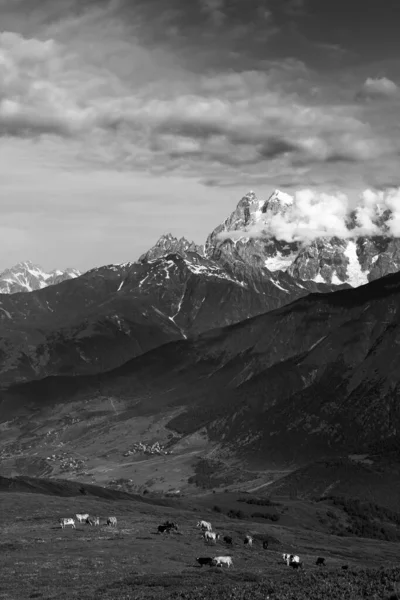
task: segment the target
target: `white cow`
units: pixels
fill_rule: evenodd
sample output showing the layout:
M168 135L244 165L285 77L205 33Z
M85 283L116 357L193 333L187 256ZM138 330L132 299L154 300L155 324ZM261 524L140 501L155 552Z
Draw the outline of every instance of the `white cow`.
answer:
M212 542L216 543L216 541L220 538L220 534L218 533L214 533L209 531L205 531L203 534L203 536L206 542Z
M244 544L247 545L252 546L253 542L253 540L252 536L248 535L247 534L244 540Z
M88 517L86 521L86 523L90 525L91 526L99 526L100 524L100 519L97 515L97 517Z
M63 530L65 526L70 525L74 528L76 528L74 519L70 518L60 518L59 521L60 525Z
M117 525L117 518L113 516L107 518L107 525L116 527Z
M81 523L86 522L89 517L89 514L85 513L87 514L76 514L76 518L79 523Z
M211 532L212 531L212 527L211 523L203 520L199 520L197 524L197 527L200 527L203 531L207 531Z
M223 565L227 565L228 569L233 563L232 558L229 556L221 556L217 557L213 557L213 565L218 567L222 567Z
M288 566L292 563L300 563L300 556L291 554L285 553L281 555L284 561L287 565Z

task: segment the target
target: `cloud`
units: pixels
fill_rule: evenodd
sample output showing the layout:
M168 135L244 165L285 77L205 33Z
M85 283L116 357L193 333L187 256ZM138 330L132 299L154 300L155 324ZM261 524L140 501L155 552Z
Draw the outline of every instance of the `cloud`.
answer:
M318 238L325 237L354 238L363 236L382 235L400 237L400 188L384 192L370 189L364 190L359 196L355 208L346 194L337 192L332 194L320 193L307 189L300 190L294 194L293 201L288 210L272 214L267 210L262 219L257 219L248 227L242 230L228 231L219 233L219 239L238 239L242 237L249 237L269 239L274 238L288 242L296 242L309 243ZM382 219L385 213L386 219ZM387 215L386 210L390 211Z
M303 16L306 12L306 0L282 0L282 9L285 13L291 17Z
M226 19L226 15L223 9L225 8L225 0L201 0L201 5L203 10L209 17L214 26L219 27L223 25Z
M354 106L317 102L308 92L316 75L301 62L291 59L280 61L263 61L263 69L195 74L174 67L168 54L146 49L133 40L129 47L124 42L126 33L119 21L103 19L106 8L102 8L79 17L72 17L62 25L53 25L47 30L63 40L26 38L13 32L0 33L0 136L34 138L51 135L78 142L77 160L110 168L167 171L213 179L216 165L227 171L252 165L275 170L283 160L294 168L321 164L358 163L378 158L390 150L364 120L360 109ZM208 10L222 10L223 4L215 1L207 4ZM122 78L124 68L129 69L130 77ZM73 45L66 46L66 31ZM76 30L77 22L84 29ZM305 88L305 96L298 91Z
M313 186L315 193L334 190L341 186L347 191L397 182L400 139L397 130L397 102L355 102L354 91L371 72L384 73L397 82L396 65L375 63L344 71L338 60L350 61L346 35L340 38L319 29L307 2L199 0L189 3L179 0L164 3L154 0L0 0L3 32L0 36L0 142L5 158L0 165L2 216L17 202L21 210L39 215L73 213L76 223L81 217L89 231L94 227L89 215L95 212L114 219L115 198L122 196L145 217L145 209L138 204L145 187L153 205L152 236L157 237L157 226L164 232L164 214L160 208L185 189L170 221L183 225L176 233L202 240L215 223L222 219L244 187L288 185L291 191ZM323 232L327 226L316 214L303 224L302 236L314 228ZM371 228L371 211L364 202L358 213L359 227ZM107 252L99 245L92 250L106 258L117 237L105 244ZM208 201L200 223L189 214ZM125 243L130 258L145 249L146 239L139 251ZM335 11L331 8L325 24L330 27ZM286 222L274 225L292 235ZM222 211L210 221L213 209ZM106 240L107 226L100 227ZM342 218L338 212L336 222L338 228ZM172 188L172 177L180 183ZM80 266L73 257L68 262ZM326 201L323 210L330 215Z
M398 96L399 92L399 88L395 82L385 77L373 79L374 78L367 78L362 87L360 91L358 92L357 97L361 99L379 99L392 98Z
M69 96L67 89L56 82L60 71L68 62L68 56L63 56L59 47L52 39L42 41L35 39L26 39L19 35L11 32L2 32L0 38L0 135L16 137L35 137L47 134L66 136L78 134L90 119L90 108L82 106L74 99Z

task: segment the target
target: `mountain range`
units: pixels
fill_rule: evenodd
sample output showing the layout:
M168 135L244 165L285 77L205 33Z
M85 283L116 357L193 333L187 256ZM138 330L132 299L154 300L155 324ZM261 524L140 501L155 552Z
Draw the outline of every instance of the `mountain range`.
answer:
M376 208L375 220L382 234L371 236L351 235L351 231L356 231L357 217L355 210L349 214L346 238L332 237L318 237L309 242L301 241L288 242L268 234L268 225L272 217L288 215L293 208L294 198L288 194L276 189L267 200L259 200L253 191L246 194L228 218L211 232L204 245L198 245L183 238L177 239L170 234L162 235L155 245L138 258L138 263L148 263L171 254L177 254L189 260L195 255L211 261L231 275L250 278L254 275L260 279L269 279L273 281L275 277L287 272L300 286L304 281L337 286L348 285L355 287L400 270L400 240L389 234L388 224L392 211ZM37 290L82 275L77 269L56 270L46 274L41 267L25 261L0 274L0 293L12 293Z
M65 280L77 278L82 273L76 269L68 268L64 270L57 269L50 272L44 271L41 267L30 262L30 261L18 263L11 268L7 269L0 273L0 294L12 294L20 292L29 292L41 289L50 285L55 285Z
M283 469L305 464L317 456L332 456L383 451L398 444L399 414L396 401L400 391L396 355L399 322L400 268L399 240L390 236L317 239L308 245L252 234L266 225L271 216L288 214L294 199L277 189L267 201L259 201L252 191L241 199L234 212L208 236L204 247L166 234L136 262L103 266L79 275L74 271L58 284L47 278L32 292L0 294L0 424L4 437L0 452L10 460L10 473L31 471L33 459L24 463L21 457L37 452L38 474L55 472L46 461L46 453L62 444L90 458L93 467L102 440L122 450L126 446L127 431L145 432L157 428L158 439L179 448L199 447L231 462L239 461L251 468Z

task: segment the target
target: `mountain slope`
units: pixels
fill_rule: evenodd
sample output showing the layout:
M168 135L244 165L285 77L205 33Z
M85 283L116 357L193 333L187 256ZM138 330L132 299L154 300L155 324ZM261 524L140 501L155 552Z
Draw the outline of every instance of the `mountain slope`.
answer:
M2 331L0 342L0 386L62 373L77 374L102 372L113 368L140 354L169 341L190 336L221 325L227 325L276 308L311 291L332 289L324 284L308 283L302 286L285 273L275 278L266 271L234 273L222 268L219 264L187 249L184 255L176 254L141 262L107 266L89 271L75 279L28 294L0 295L0 320Z
M234 325L160 347L129 362L114 371L93 377L52 378L16 387L1 394L0 422L8 421L11 429L18 423L18 435L25 436L23 423L33 409L38 421L46 414L57 421L57 414L69 406L85 420L83 406L104 406L104 399L113 398L118 404L118 421L134 417L172 415L168 427L179 436L189 436L205 429L209 440L223 452L261 468L304 464L316 456L331 456L385 449L399 443L400 415L398 405L400 378L398 367L400 275L396 274L356 289L308 296L277 310Z
M358 498L365 501L371 502L397 510L400 499L399 458L398 452L383 452L385 453L363 454L325 460L318 460L298 469L265 487L264 489L268 496L288 496L312 500L333 497Z
M76 269L56 270L47 273L39 266L28 261L19 263L11 268L7 269L0 273L0 294L12 294L20 292L29 292L62 282L62 281L78 277L82 274Z

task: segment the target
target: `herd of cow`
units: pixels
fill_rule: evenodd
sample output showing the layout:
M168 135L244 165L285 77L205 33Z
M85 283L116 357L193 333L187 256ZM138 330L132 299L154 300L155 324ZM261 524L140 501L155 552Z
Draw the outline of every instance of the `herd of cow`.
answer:
M214 557L197 557L196 560L201 567L205 565L219 567L226 565L229 569L233 564L232 556L216 556ZM211 523L203 520L197 522L197 527L201 529L203 533L203 537L206 543L211 543L215 544L221 537L219 533L213 532ZM303 568L303 564L298 555L284 553L282 556L284 562L289 566L295 569ZM158 533L169 533L174 530L178 530L178 526L172 522L167 521L162 525L158 525ZM243 540L245 545L253 546L253 537L247 534ZM227 546L234 544L231 536L225 536L222 538ZM316 566L326 566L325 558L317 557ZM262 545L264 549L268 549L268 541L264 540ZM343 565L342 569L347 569L348 565Z
M92 526L100 526L100 517L92 517L88 514L76 514L76 518L79 523L85 523ZM60 527L64 529L67 525L71 525L75 530L75 519L71 518L59 518ZM117 521L116 517L112 516L108 517L106 522L108 526L117 527Z
M214 557L201 557L195 558L202 568L203 565L221 567L225 565L229 568L233 565L232 556L218 556ZM212 523L202 520L198 521L197 525L203 532L203 537L206 543L216 543L220 538L220 534L212 531ZM283 558L289 567L290 566L295 568L302 567L302 564L299 557L296 555L283 554ZM253 537L247 534L244 539L244 544L251 547L253 544ZM233 541L231 536L224 536L223 541L228 545L232 545ZM263 548L268 550L268 540L263 540Z
M219 567L225 565L229 568L233 565L232 556L217 556L213 557L199 557L195 559L201 567L204 565ZM213 532L211 523L203 520L197 522L197 527L201 529L203 537L206 543L211 543L215 544L221 537L219 533ZM295 569L303 568L303 564L298 555L283 553L282 558L287 565ZM92 526L100 526L100 517L92 517L88 514L76 514L76 518L79 523L85 523ZM172 531L178 531L178 525L173 522L167 521L163 524L158 526L158 533L161 534L167 533L168 535ZM75 519L71 518L60 518L59 522L62 528L70 525L75 529ZM117 527L117 521L116 517L112 516L107 518L106 522L107 526ZM253 546L253 537L247 534L244 539L244 545ZM227 546L232 546L233 540L231 536L223 536L223 540ZM325 558L317 557L316 566L326 566ZM268 540L263 540L263 548L268 550ZM348 569L348 565L343 565L341 569Z

